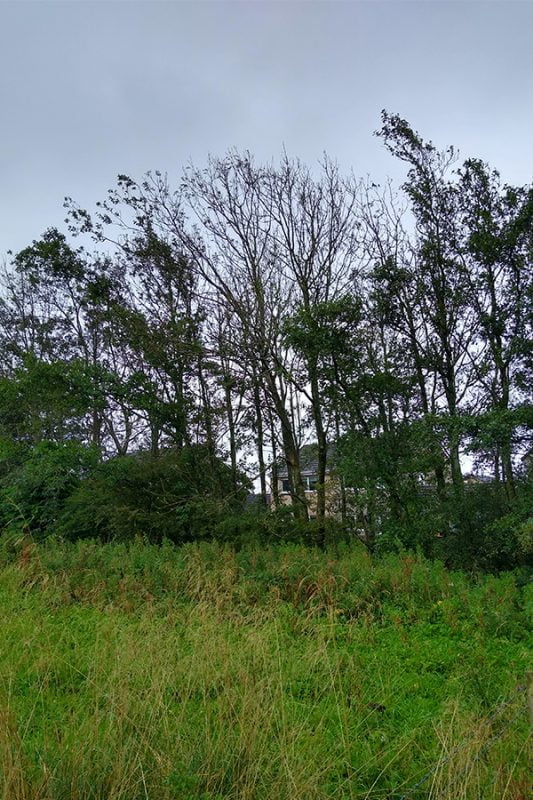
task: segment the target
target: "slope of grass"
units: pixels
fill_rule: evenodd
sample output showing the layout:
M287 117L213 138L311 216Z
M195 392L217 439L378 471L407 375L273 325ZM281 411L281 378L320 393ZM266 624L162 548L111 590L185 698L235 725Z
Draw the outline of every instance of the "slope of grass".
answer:
M334 556L297 546L235 551L212 544L184 547L51 542L38 547L24 542L4 546L0 579L0 796L5 800L171 800L270 800L444 798L519 800L528 796L527 772L529 727L524 686L528 668L527 607L530 590L511 575L474 580L407 554L374 563L359 548L347 548Z

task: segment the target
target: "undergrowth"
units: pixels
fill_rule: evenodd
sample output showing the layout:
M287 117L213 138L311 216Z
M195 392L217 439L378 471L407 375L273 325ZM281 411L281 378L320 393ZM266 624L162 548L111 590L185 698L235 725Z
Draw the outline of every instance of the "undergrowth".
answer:
M0 796L5 800L304 800L344 799L525 800L529 792L527 773L529 727L525 689L529 652L527 617L532 591L523 577L512 574L474 578L408 553L372 562L365 550L349 545L334 554L296 545L235 550L214 543L184 546L51 541L38 546L22 538L1 543Z

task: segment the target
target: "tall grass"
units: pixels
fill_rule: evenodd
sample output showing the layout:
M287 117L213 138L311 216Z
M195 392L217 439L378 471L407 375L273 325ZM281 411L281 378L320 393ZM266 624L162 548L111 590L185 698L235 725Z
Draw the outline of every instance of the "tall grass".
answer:
M5 544L1 557L0 738L0 787L2 800L190 800L285 800L339 798L374 800L409 798L519 800L527 797L528 724L523 684L529 659L526 619L529 587L519 587L512 575L475 581L408 554L373 563L364 551L347 547L336 556L297 546L234 551L214 544L184 547L51 542L39 547L23 541Z

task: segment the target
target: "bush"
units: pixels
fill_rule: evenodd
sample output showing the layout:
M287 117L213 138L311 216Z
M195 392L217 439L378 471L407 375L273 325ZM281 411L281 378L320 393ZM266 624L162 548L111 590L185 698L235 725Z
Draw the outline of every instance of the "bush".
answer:
M517 484L517 496L510 507L501 488L496 484L470 486L466 488L462 499L453 501L446 510L448 530L440 545L442 554L447 564L454 568L495 571L512 569L527 562L527 544L524 538L520 539L527 530L527 522L531 517L531 510L533 498L530 483Z
M231 470L220 460L212 456L205 447L197 446L179 450L166 450L156 457L146 453L114 458L100 465L69 497L56 531L69 539L97 537L106 540L126 540L141 536L152 542L161 542L164 538L176 543L212 537L215 529L227 515L242 509L247 492L247 480L241 476L236 492L233 485Z
M405 519L401 521L384 512L379 532L375 540L373 549L376 554L420 549L426 556L443 560L449 568L479 571L497 571L513 569L530 563L533 555L531 510L533 503L531 483L517 483L516 497L510 506L501 486L494 484L466 485L462 497L453 496L443 502L439 501L436 495L422 496L410 504Z
M73 442L58 443L46 441L37 445L22 457L20 449L18 463L3 475L0 482L0 522L4 528L19 529L38 538L43 538L53 529L64 513L69 498L82 484L83 478L96 466L99 454L96 449ZM8 459L13 457L13 447L5 454Z

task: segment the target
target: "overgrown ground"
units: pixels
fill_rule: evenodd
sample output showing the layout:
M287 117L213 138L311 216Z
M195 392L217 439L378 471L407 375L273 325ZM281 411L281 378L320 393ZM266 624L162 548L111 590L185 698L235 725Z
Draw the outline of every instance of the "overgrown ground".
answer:
M525 799L529 793L527 773L529 727L525 686L528 668L527 601L532 595L522 576L512 574L475 580L410 555L396 556L374 563L356 546L331 555L297 546L233 551L214 544L187 547L48 543L40 546L20 542L4 545L0 579L0 783L2 800L147 800L277 800L441 798Z

